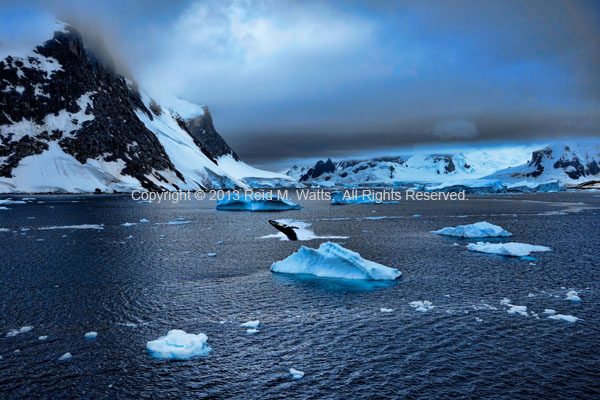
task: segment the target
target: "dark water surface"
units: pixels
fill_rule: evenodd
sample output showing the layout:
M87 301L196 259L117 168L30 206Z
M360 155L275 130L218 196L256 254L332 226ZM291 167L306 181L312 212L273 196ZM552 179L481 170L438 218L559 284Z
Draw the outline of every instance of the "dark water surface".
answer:
M600 198L592 192L482 197L470 196L466 202L404 202L399 204L332 206L325 202L301 202L303 210L274 213L218 212L211 201L141 205L124 196L37 196L23 204L6 205L0 214L0 282L0 399L48 398L231 398L254 399L454 398L516 399L521 398L598 398L600 377L600 321L599 312ZM402 270L403 278L391 284L323 280L272 274L268 268L305 244L313 248L325 240L294 242L258 238L275 232L267 220L275 218L293 218L310 222L318 235L349 235L348 239L336 240L365 258ZM512 241L549 246L554 252L533 254L536 260L512 259L466 251L468 241L429 234L431 230L484 220L497 224L513 233ZM186 361L156 360L147 355L145 344L174 329L209 335L210 356ZM547 308L582 319L574 323L548 319L542 312ZM239 324L256 318L262 322L259 333L249 336ZM528 316L508 313L502 299L528 307ZM416 312L409 302L428 299L436 307L426 313ZM104 229L43 229L38 228L101 223ZM290 380L290 366L307 373L301 380ZM578 290L581 302L564 300L569 289ZM8 331L31 325L33 330L9 337ZM151 222L126 227L121 224L144 218ZM178 225L161 224L180 218L192 222ZM71 361L57 361L66 351L73 354ZM97 339L84 339L88 331L98 331ZM383 314L382 306L395 311ZM385 216L396 218L362 219Z

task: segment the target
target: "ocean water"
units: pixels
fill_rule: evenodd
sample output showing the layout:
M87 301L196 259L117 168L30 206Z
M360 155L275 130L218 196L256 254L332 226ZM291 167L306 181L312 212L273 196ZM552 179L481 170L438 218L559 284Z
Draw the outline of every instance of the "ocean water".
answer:
M191 201L178 204L140 204L125 196L37 196L0 212L0 275L0 399L55 398L59 399L186 398L294 399L423 398L551 399L594 398L600 397L600 295L600 199L589 192L480 197L472 196L465 202L401 202L397 204L332 206L325 202L302 201L303 210L259 213L215 211L213 201ZM396 282L354 282L272 274L268 267L305 245L316 248L323 240L296 242L260 238L277 232L267 222L276 218L292 218L309 222L317 235L349 235L349 239L334 240L366 258L401 270L404 276ZM431 230L484 220L501 226L515 235L508 240L551 247L554 251L520 259L469 252L465 244L475 241L432 235ZM146 352L146 342L164 335L173 328L207 335L212 351L208 356L184 361L154 359ZM575 323L548 319L544 309L581 318ZM240 323L260 319L260 332L249 336ZM430 300L435 308L418 313L409 302ZM505 297L514 305L527 306L527 316L508 312ZM289 367L306 372L302 379L291 380ZM568 290L578 291L581 302L565 300ZM64 227L101 224L103 229L77 229ZM89 331L99 332L95 340L83 337ZM69 361L57 360L67 351L73 355ZM33 327L13 336L9 331Z

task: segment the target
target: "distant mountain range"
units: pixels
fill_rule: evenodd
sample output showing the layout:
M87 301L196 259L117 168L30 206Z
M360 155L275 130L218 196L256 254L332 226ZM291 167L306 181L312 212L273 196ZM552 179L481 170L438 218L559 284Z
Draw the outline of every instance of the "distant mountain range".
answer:
M0 61L0 193L35 192L126 192L138 189L155 190L184 190L295 186L296 181L285 175L256 169L244 163L216 131L209 110L192 104L187 108L196 109L195 116L185 119L176 111L162 107L133 81L118 74L106 52L88 47L78 32L70 26L58 22L53 37L24 56L9 56Z
M573 140L570 145L554 144L531 152L531 146L516 146L481 149L476 148L447 153L431 153L419 152L397 157L334 162L330 159L318 162L312 167L304 167L294 166L285 173L306 185L322 187L357 186L415 186L430 190L470 190L474 192L531 191L540 190L558 190L563 187L589 188L600 186L600 141L595 139Z

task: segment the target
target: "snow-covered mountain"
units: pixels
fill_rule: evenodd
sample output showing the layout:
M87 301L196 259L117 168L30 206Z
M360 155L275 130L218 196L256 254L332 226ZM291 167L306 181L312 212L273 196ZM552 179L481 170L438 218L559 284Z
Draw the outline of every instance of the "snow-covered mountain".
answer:
M584 185L587 183L600 180L600 140L587 140L571 141L567 144L561 143L554 143L542 149L533 152L531 158L528 162L518 166L498 171L485 178L490 179L497 179L510 184L516 184L520 182L541 182L558 181L561 185L570 186Z
M26 55L5 57L0 63L0 193L17 192L124 192L141 189L154 190L181 190L216 189L280 186L296 186L296 182L287 176L253 168L242 162L216 131L208 109L197 107L197 115L184 120L176 111L162 107L132 81L116 73L112 61L86 45L81 36L73 27L58 22L53 37Z
M532 150L531 146L511 146L507 147L475 149L461 149L453 151L437 152L417 151L413 153L396 157L380 158L375 159L333 162L329 159L325 161L319 161L312 167L302 167L294 166L286 173L302 183L319 186L364 185L397 185L408 182L429 183L440 183L456 179L469 179L479 178L505 168L518 165L526 161Z

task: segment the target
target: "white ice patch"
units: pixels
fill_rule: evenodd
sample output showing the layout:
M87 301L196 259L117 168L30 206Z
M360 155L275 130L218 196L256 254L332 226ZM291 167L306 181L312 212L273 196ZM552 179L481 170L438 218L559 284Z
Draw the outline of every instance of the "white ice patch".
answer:
M293 380L301 379L305 374L303 371L297 370L293 368L291 368L290 367L289 372Z
M309 248L305 246L301 246L299 250L283 260L273 263L271 267L272 272L295 274L306 274L324 278L356 279L373 280L395 280L401 276L401 272L396 269L385 266L362 258L359 253L347 249L335 243L329 242L321 244L318 249Z
M507 298L504 298L500 303L508 307L507 312L507 313L512 314L518 314L524 316L528 316L527 310L527 306L520 306L511 304L511 300Z
M550 315L556 315L556 311L553 309L544 309L543 314Z
M390 313L394 311L393 309L389 308L382 307L381 309L380 307L380 312L386 313Z
M578 292L574 290L570 290L566 295L565 300L568 300L574 302L580 302L581 300L582 299L578 296Z
M433 306L432 302L427 300L423 300L425 301L413 301L408 304L412 307L417 311L422 312L426 312L434 308L436 306Z
M18 329L14 329L9 331L6 335L8 337L13 337L18 335L24 333L31 331L33 328L33 326L25 326Z
M504 243L492 243L479 242L475 243L471 243L467 245L467 249L473 251L506 256L522 257L527 256L532 252L545 252L552 251L552 249L548 247L514 242Z
M72 354L70 352L66 352L57 360L60 361L67 361L71 359L72 359Z
M189 334L182 330L171 330L165 335L153 341L147 341L147 349L151 356L160 359L171 359L186 360L196 357L208 355L212 349L206 343L208 339L206 335L202 333L198 334Z
M28 204L24 201L20 200L13 200L9 198L10 199L4 199L0 200L0 205L6 205L23 204Z
M232 211L273 211L296 210L300 209L299 205L287 199L280 199L276 196L262 198L248 197L241 196L237 200L234 195L230 198L226 198L219 201L216 206L217 210Z
M308 229L311 225L310 223L302 221L291 219L280 219L275 221L285 225L296 227L298 229L294 229L298 240L302 241L306 241L316 239L347 239L349 236L334 236L336 235L320 236L316 235L312 230ZM260 237L260 239L264 239L277 238L284 241L289 240L286 235L282 232L278 232L278 233L267 235Z
M147 223L151 222L147 219L146 219L143 218L138 221L141 223Z
M258 329L260 322L259 320L253 320L240 324L241 327L244 327L252 329Z
M430 232L435 234L459 237L468 238L495 237L507 237L513 235L499 226L484 221L468 225L460 225L456 227L446 227L440 230Z
M43 336L39 336L38 339L38 340L43 341L44 341L49 337L46 335L41 335Z
M249 336L250 335L255 334L259 332L259 330L257 329L250 328L252 329L247 329L246 332Z
M92 339L97 337L98 333L94 331L90 331L92 332L88 332L83 336L88 339Z
M551 315L547 318L549 319L556 320L560 320L568 322L575 322L581 319L571 315L555 314L555 315Z
M80 225L76 225L56 226L50 226L37 228L40 230L50 230L71 229L83 230L87 229L98 230L103 230L104 228L105 227L101 224L84 224Z

